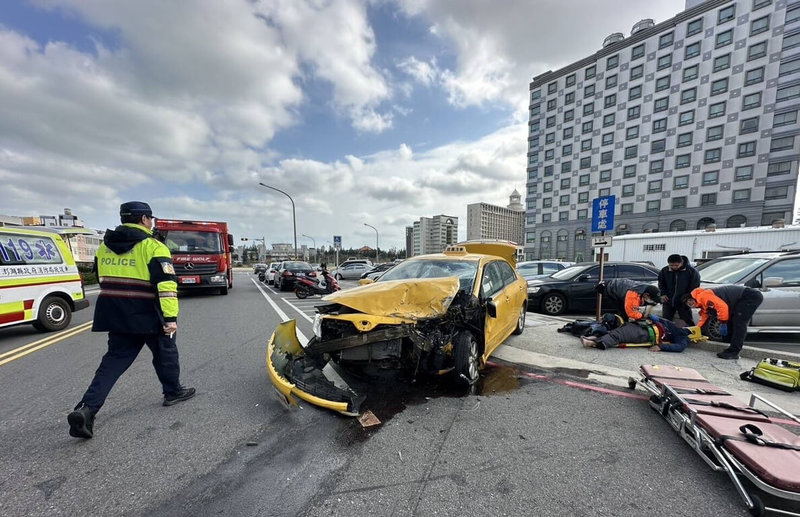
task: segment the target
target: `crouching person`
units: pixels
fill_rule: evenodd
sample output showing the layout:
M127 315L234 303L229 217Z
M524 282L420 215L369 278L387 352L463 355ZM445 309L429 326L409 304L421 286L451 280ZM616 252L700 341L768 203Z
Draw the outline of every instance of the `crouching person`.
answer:
M582 338L581 341L584 346L594 347L604 350L609 348L618 347L623 344L636 343L651 343L651 351L681 352L689 345L689 329L679 327L670 321L651 315L648 320L644 320L628 323L609 331L606 335L597 338L589 337Z

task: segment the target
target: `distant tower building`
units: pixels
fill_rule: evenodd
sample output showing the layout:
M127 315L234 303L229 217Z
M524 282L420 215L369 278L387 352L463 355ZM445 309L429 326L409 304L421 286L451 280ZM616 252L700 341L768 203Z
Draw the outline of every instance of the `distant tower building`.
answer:
M467 240L498 239L512 241L518 244L522 244L524 229L524 207L521 201L521 196L515 188L509 199L509 203L506 208L486 203L475 203L467 206Z
M43 226L49 227L53 226L74 227L83 227L84 225L83 221L73 214L70 208L65 208L63 214L51 216L47 215L43 215L39 218Z
M404 229L406 230L405 239L405 257L407 258L413 255L414 245L414 226L408 226Z
M448 245L457 243L458 239L458 218L453 216L442 215L438 215L430 218L423 217L413 223L413 256L417 255L442 252Z

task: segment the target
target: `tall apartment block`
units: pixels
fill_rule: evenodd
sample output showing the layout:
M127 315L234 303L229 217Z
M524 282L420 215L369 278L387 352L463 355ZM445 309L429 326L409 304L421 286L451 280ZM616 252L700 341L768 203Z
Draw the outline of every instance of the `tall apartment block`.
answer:
M600 51L561 69L536 76L530 85L529 151L525 231L525 257L591 260L591 200L599 196L616 195L615 234L696 229L713 224L723 227L770 225L776 218L791 221L800 157L798 113L800 106L800 0L687 0L687 10L656 26L650 19L637 23L628 37L618 32L607 37Z
M429 218L423 217L413 223L412 231L413 233L413 246L412 253L408 253L408 256L442 252L447 245L458 243L458 217L443 215L438 215Z
M467 240L492 239L498 239L512 241L521 245L523 241L524 225L524 206L521 202L521 196L516 188L509 197L509 203L506 208L486 203L476 203L467 205Z

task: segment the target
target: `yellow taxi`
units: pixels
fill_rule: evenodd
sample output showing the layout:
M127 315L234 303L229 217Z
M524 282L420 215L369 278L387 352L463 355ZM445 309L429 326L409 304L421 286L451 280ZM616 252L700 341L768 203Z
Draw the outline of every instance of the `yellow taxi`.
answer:
M375 282L324 296L314 322L314 336L306 345L298 342L294 319L281 323L267 345L267 367L270 379L284 401L297 406L297 398L346 414L359 414L369 386L363 379L379 379L386 370L404 370L410 377L431 376L446 377L465 390L478 380L479 372L493 351L511 335L523 333L527 308L527 283L515 270L515 244L505 241L469 241L449 247L442 253L411 257L388 271Z

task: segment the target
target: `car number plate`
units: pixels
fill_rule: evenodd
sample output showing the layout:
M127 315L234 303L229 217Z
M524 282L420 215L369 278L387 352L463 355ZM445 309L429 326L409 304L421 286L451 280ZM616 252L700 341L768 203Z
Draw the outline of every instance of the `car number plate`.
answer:
M186 284L195 284L197 283L197 279L193 277L189 277L185 278L181 278L181 283Z

